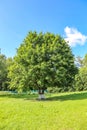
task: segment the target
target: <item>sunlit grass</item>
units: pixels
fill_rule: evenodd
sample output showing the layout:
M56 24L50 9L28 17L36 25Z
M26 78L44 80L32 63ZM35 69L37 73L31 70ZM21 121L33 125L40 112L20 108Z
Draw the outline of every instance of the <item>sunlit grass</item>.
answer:
M87 92L70 93L54 94L48 94L46 95L47 99L43 101L36 100L37 96L37 95L18 94L5 93L1 92L0 95L0 130L87 130Z

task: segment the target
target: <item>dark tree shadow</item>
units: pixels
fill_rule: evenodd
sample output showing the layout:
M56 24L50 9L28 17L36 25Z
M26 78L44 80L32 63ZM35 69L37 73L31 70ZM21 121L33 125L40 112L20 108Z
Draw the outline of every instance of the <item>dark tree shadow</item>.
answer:
M84 93L69 93L68 95L68 93L65 95L56 96L50 97L47 98L48 101L61 101L74 100L80 100L87 99L87 92L82 92Z
M75 100L80 100L87 99L87 92L79 92L75 93L77 92L73 93L69 93L62 95L64 94L59 95L58 93L58 96L53 95L55 96L51 95L53 94L48 95L50 94L45 94L47 95L45 100L38 100L38 94L34 94L30 95L32 94L28 95L30 94L25 94L11 93L6 93L0 92L0 97L7 98L14 98L27 100L31 100L36 101L34 100L39 101L60 101Z

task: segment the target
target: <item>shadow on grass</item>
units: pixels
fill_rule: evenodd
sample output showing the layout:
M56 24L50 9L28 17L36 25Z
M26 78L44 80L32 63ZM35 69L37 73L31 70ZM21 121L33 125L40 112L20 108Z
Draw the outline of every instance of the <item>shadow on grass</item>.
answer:
M87 99L87 92L78 93L80 92L76 93L68 93L64 95L63 94L61 95L50 97L47 98L48 101L61 101L74 100L82 100Z
M87 99L87 92L79 92L75 93L77 92L73 93L69 93L65 94L66 93L62 94L64 93L60 94L56 95L58 94L54 95L55 94L47 94L47 98L44 100L39 100L37 99L38 95L36 94L30 94L32 95L25 94L11 93L4 92L0 92L0 97L3 98L1 97L6 98L15 98L20 99L31 100L35 101L33 100L40 101L60 101L75 100L80 100Z

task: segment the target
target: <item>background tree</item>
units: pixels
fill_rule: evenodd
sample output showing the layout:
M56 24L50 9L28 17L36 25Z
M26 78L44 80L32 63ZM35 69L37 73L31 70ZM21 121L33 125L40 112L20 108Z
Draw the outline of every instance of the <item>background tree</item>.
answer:
M87 90L87 67L84 67L79 69L79 73L75 76L75 79L76 83L75 81L76 90L80 91Z
M14 59L14 63L11 67L9 72L9 76L11 79L10 86L14 86L12 84L18 88L16 89L27 90L31 88L33 89L37 89L42 97L43 99L44 90L48 87L57 87L61 89L61 91L68 91L69 89L73 89L73 83L75 75L77 71L77 69L74 63L74 58L70 48L68 45L61 36L48 33L42 34L44 33L29 32L27 36L24 40L22 44L20 46L17 51L17 53Z
M10 66L14 65L13 64L13 58L9 57L7 59L6 57L6 62L7 72L6 85L7 86L6 89L9 90L10 90L9 86L10 80L9 76L8 78L9 70Z
M7 86L6 84L7 78L7 69L6 60L6 56L2 54L0 54L0 90L5 90Z
M87 53L83 59L83 64L81 68L79 68L79 72L75 77L75 82L76 90L80 91L87 90Z

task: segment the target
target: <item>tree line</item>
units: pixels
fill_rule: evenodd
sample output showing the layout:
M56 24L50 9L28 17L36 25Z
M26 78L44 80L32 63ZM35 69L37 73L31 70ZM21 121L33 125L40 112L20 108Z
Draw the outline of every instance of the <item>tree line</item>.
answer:
M87 90L87 53L84 58L79 57L75 58L70 47L60 35L56 35L51 33L45 33L29 32L25 39L24 40L20 45L20 46L17 50L16 55L12 58L6 58L6 56L5 55L0 53L0 90L4 90L21 91L19 92L33 90L38 90L39 94L43 94L44 90L48 89L49 92L56 92L75 91L80 91Z

